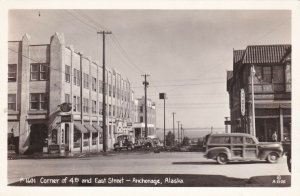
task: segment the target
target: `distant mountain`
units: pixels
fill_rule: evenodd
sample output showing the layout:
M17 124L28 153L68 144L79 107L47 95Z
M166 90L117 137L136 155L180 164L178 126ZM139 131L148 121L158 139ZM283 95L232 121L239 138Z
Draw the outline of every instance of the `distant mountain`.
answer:
M211 133L211 132L210 128L206 128L208 129L194 130L185 130L184 132L184 136L185 136L191 139L194 138L201 138L210 133ZM159 129L156 131L156 135L161 139L163 139L163 130ZM215 128L217 129L213 129L213 133L223 133L226 131L222 128L217 128L219 129ZM175 130L175 135L177 139L178 136L178 132L179 131ZM171 130L166 130L166 136L167 134L167 133ZM172 130L171 132L173 132Z

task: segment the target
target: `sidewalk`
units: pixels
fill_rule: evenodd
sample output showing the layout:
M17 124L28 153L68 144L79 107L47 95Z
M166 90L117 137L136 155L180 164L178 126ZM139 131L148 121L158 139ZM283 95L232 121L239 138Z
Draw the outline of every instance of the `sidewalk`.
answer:
M9 151L7 155L8 159L8 160L27 159L52 159L71 158L78 158L94 156L99 156L97 155L106 156L111 156L113 155L113 151L104 152L100 151L102 152L81 152L83 153L77 152L70 152L50 154L48 153L43 153L25 154L21 154L11 153Z

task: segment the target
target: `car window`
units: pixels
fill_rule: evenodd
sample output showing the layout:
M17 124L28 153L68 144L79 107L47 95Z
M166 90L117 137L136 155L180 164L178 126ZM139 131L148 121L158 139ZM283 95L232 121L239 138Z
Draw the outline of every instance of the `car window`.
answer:
M235 144L242 144L243 142L243 137L239 136L236 136L232 137L232 143Z
M248 137L246 137L246 144L255 144L255 142L252 138Z
M230 142L230 137L214 136L216 137L212 137L210 141L211 144L229 144Z

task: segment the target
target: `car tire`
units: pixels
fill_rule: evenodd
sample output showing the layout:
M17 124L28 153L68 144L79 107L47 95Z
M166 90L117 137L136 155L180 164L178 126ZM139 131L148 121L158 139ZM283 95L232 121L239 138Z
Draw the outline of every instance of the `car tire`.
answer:
M272 153L269 153L267 157L267 161L270 163L277 163L279 158L278 154L274 152L270 152Z
M133 149L129 146L128 145L127 150L127 151L131 150L130 151Z
M227 163L228 161L228 157L225 153L221 153L217 155L216 159L219 164L223 165Z

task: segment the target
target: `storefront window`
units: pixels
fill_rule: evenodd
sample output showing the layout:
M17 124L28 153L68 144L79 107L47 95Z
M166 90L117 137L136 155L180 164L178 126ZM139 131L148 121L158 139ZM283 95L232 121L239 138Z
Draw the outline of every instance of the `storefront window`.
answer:
M81 132L79 130L75 129L74 130L74 135L73 142L74 148L79 148L81 145Z
M57 129L53 129L52 132L51 139L53 144L57 144Z
M287 118L283 118L283 139L284 141L288 141L291 140L291 118L289 117L285 117Z
M98 133L92 133L92 145L96 145L97 143L97 141Z

